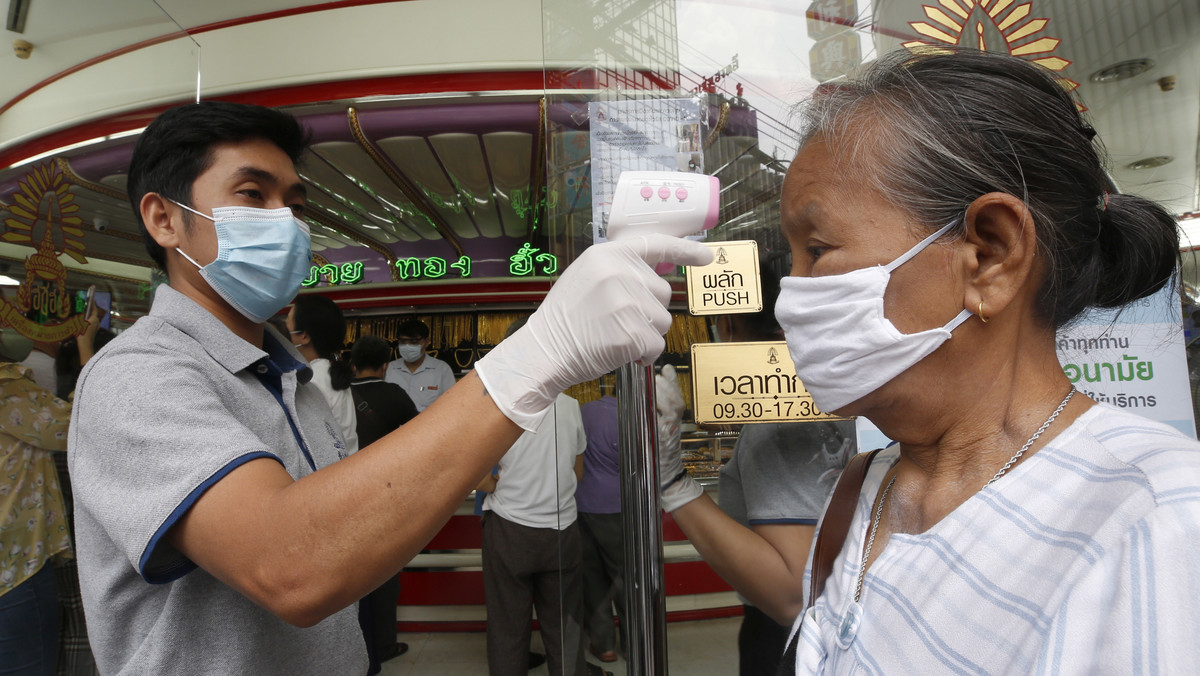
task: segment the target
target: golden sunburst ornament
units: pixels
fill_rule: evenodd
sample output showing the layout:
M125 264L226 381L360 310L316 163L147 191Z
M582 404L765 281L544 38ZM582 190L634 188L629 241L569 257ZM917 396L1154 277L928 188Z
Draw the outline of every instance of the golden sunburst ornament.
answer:
M25 259L25 281L19 288L15 302L5 298L0 305L0 321L14 326L18 332L34 340L52 342L80 333L86 328L86 319L79 315L71 316L72 302L66 290L67 272L58 255L65 254L85 265L82 220L77 214L79 208L70 192L70 183L54 163L46 163L35 168L18 181L18 188L12 195L3 222L6 227L0 239L9 243L29 245L37 250ZM49 320L41 324L25 316L31 311Z
M18 181L18 190L11 195L13 204L9 207L10 216L4 221L9 230L0 236L4 241L35 246L33 241L39 227L44 225L43 238L57 236L62 242L61 247L54 247L58 253L64 253L79 262L85 264L82 221L76 214L80 209L69 190L70 184L54 163L46 163L27 173L24 178Z
M999 51L1029 60L1057 73L1062 73L1072 62L1053 53L1062 41L1057 38L1039 35L1051 21L1046 18L1032 18L1033 2L1014 4L1016 0L938 0L938 5L922 5L927 21L909 22L909 26L924 38L903 43L903 47L910 49L936 50L949 46L975 47L981 50ZM1057 80L1069 92L1079 87L1079 83L1063 76L1057 76Z

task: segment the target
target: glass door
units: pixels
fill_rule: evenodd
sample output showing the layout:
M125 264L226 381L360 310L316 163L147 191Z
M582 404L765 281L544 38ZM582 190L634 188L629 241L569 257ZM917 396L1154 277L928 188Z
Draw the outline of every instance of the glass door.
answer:
M1088 116L1113 157L1112 176L1120 189L1163 201L1175 213L1196 219L1197 81L1197 39L1184 29L1200 20L1192 6L1168 0L1122 9L1075 0L939 0L819 0L809 3L738 3L721 0L629 0L603 3L542 0L545 71L547 224L565 235L572 254L603 238L615 184L622 171L690 172L720 179L719 221L703 238L733 259L739 242L753 243L759 306L691 311L688 297L743 280L733 268L716 270L690 288L681 268L665 274L676 290L666 351L656 366L674 365L685 404L681 443L683 464L711 500L752 529L780 527L806 551L826 496L850 455L885 441L867 422L834 419L802 401L742 401L723 384L788 359L772 310L780 278L790 273L790 252L779 231L779 190L799 139L793 107L822 86L831 87L886 51L955 45L986 49L1029 59L1053 71L1068 90L1078 90ZM664 514L658 534L630 533L637 508L624 503L626 551L649 551L663 573L661 590L640 562L623 560L625 579L605 590L610 594L644 584L628 602L640 609L638 618L621 617L620 625L638 632L617 648L617 662L601 664L590 651L587 660L620 673L734 673L743 658L780 651L792 618L770 616L748 604L701 559L683 522ZM1184 263L1185 326L1193 337L1195 265L1189 252ZM634 608L593 600L585 610L586 623L595 624ZM780 486L787 487L788 509L769 525L762 520ZM1159 418L1194 433L1192 410L1162 410ZM622 429L644 429L635 408L623 408L615 424ZM607 649L606 628L585 628L585 647ZM605 390L596 382L573 391L586 407ZM1183 379L1183 363L1171 357L1175 380ZM752 673L770 672L758 661L745 667ZM786 470L765 476L769 461ZM750 640L739 654L738 629ZM1070 376L1071 352L1060 354ZM1097 397L1113 396L1096 384Z

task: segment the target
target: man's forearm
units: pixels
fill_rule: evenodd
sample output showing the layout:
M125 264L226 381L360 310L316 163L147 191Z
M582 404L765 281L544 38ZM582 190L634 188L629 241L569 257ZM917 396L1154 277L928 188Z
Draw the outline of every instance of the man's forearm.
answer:
M406 425L356 454L294 482L272 461L252 461L213 486L172 532L172 543L202 567L292 624L307 626L349 605L399 571L436 533L522 432L491 403L478 379L471 374Z

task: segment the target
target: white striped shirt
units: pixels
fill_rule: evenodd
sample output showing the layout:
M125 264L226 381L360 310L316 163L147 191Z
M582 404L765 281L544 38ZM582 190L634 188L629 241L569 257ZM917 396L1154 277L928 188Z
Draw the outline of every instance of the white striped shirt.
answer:
M1200 443L1164 425L1103 404L1097 405L995 484L980 491L923 534L893 534L865 577L861 600L862 617L855 632L840 632L854 589L873 503L883 477L899 456L897 446L876 456L862 490L847 540L821 595L801 625L795 673L966 674L1161 674L1200 673Z

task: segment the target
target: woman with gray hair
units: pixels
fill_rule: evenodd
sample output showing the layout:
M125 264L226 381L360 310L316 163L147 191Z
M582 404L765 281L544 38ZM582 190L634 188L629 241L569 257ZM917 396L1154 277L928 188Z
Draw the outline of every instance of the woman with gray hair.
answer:
M965 51L946 54L898 52L882 58L856 79L822 87L806 108L801 149L789 168L782 192L782 230L793 252L792 276L784 279L776 310L800 378L823 410L866 417L897 442L870 459L856 503L828 507L817 533L842 516L849 530L815 599L807 598L814 556L798 585L795 564L761 538L713 513L686 476L664 472L663 501L708 561L754 603L793 627L784 669L798 673L1188 673L1199 665L1200 567L1200 444L1166 426L1091 399L1075 390L1056 359L1055 332L1090 307L1115 308L1151 295L1172 281L1178 261L1177 225L1167 212L1146 199L1116 193L1074 101L1046 70L1017 58Z

